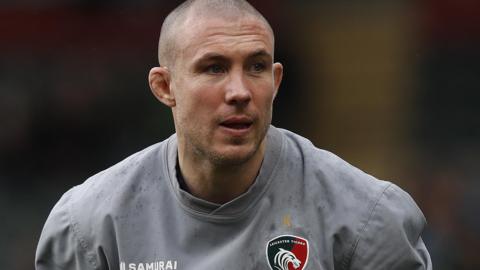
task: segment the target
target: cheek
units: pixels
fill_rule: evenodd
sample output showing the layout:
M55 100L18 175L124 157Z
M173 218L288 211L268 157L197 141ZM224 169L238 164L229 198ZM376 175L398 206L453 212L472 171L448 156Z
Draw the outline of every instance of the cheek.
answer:
M223 100L222 92L218 90L213 87L206 87L204 88L198 89L198 90L194 95L196 106L199 108L203 111L215 111L216 109Z
M271 84L267 83L265 83L258 89L261 91L257 91L255 100L256 98L258 105L259 107L260 105L260 109L269 110L273 102L275 96L275 92Z
M218 106L219 100L221 101L221 97L219 97L219 93L212 87L204 87L197 85L194 87L185 87L181 93L181 94L177 96L177 102L176 106L178 111L179 116L185 119L190 121L193 119L199 120L211 117L213 113Z

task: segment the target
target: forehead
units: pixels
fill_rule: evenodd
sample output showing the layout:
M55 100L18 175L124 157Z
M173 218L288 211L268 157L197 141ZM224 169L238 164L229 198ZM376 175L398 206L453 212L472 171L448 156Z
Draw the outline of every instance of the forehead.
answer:
M215 52L222 53L222 51L247 50L257 50L261 49L273 55L273 34L267 27L264 22L259 19L252 16L235 18L231 20L220 18L195 18L191 17L186 20L182 27L180 42L177 43L178 48L183 56L189 58L193 58L198 55L209 52Z

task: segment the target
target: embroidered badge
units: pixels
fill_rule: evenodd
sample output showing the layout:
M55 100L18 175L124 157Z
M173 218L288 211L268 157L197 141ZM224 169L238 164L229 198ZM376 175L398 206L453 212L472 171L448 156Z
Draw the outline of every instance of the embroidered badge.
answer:
M272 270L303 270L307 264L308 260L308 255L309 251L308 242L306 239L297 236L289 235L283 235L275 238L271 240L267 243L266 250L266 254L269 265Z

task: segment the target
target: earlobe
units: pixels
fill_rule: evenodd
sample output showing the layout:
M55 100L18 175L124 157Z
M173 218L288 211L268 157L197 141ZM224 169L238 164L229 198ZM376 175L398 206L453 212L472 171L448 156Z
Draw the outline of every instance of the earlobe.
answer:
M176 104L175 99L170 87L170 74L169 70L165 67L155 67L150 70L148 79L149 81L150 88L152 92L159 101L170 107L174 107Z

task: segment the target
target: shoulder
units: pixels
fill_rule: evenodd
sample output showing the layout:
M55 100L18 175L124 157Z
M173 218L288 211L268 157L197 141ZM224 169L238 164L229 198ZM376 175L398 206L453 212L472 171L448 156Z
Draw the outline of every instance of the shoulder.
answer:
M81 184L72 188L72 200L97 199L103 199L103 201L116 194L113 191L118 191L124 189L130 184L134 183L138 184L138 179L144 179L156 174L163 169L162 166L166 149L167 141L163 141L163 142L155 144L129 156L116 164L92 176Z
M49 269L53 265L60 265L70 269L101 269L101 260L98 254L98 247L109 241L115 241L111 234L116 233L111 229L115 218L131 208L131 203L137 200L141 190L150 188L153 182L157 184L162 181L156 181L163 175L162 162L167 142L167 140L151 146L126 158L113 166L91 177L81 184L72 188L64 194L53 208L44 226L37 249L36 260L37 269Z
M96 174L89 178L83 183L74 187L69 191L70 197L67 203L74 219L80 221L87 220L92 217L98 218L99 215L107 215L115 213L116 209L121 202L132 200L137 191L148 188L148 185L159 182L153 180L158 180L165 173L165 169L163 168L167 141L155 144L126 158L118 163L103 171Z
M331 222L326 225L333 231L342 229L346 232L342 236L346 242L351 242L355 237L355 235L361 226L366 223L369 215L385 192L390 189L393 184L390 182L380 180L350 164L333 153L317 148L308 140L300 136L288 131L282 130L286 137L286 141L285 146L288 158L295 161L299 171L295 175L302 175L299 181L303 181L301 186L305 186L306 191L304 196L309 197L309 201L313 202L320 211L320 216L332 216Z
M421 237L423 230L426 225L426 221L421 211L410 195L394 184L391 184L384 190L372 209L365 223L360 227L355 241L352 247L348 263L351 269L362 269L365 267L369 269L432 269L430 257Z
M393 183L381 180L353 166L333 153L317 148L307 139L286 130L280 130L286 138L286 151L302 164L303 185L306 186L308 201L315 205L321 218L329 217L324 229L331 235L335 235L334 246L338 246L337 260L344 269L428 269L429 257L420 236L426 223L425 218L417 205L409 194Z
M382 181L352 165L336 155L328 151L316 147L312 142L305 138L289 131L280 129L285 138L285 146L288 158L292 157L300 163L301 167L306 183L317 186L319 192L328 192L325 197L334 200L340 200L346 203L352 202L353 204L358 206L358 201L370 201L378 199L379 196L391 183L387 181ZM346 198L340 194L344 195L349 194L356 195L351 198Z

